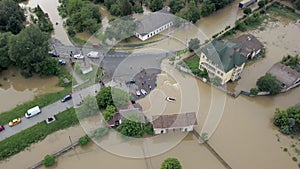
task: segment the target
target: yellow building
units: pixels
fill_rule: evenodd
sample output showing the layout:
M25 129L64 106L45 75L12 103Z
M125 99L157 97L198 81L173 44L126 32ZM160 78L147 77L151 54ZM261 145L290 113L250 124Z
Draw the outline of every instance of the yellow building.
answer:
M199 69L202 70L206 69L208 73L210 78L214 78L219 80L221 85L222 85L226 84L229 80L234 81L240 78L240 75L242 72L247 59L246 57L237 52L236 44L234 43L229 42L225 44L219 41L215 41L215 40L203 47L201 52L199 64Z

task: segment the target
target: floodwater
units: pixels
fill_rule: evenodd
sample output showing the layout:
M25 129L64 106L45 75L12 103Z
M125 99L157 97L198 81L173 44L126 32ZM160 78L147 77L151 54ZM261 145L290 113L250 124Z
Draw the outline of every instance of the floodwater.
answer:
M62 90L63 88L55 86L58 82L58 78L56 77L46 77L42 78L37 75L34 76L28 79L26 79L20 75L20 73L14 68L10 68L10 69L3 71L0 76L0 97L1 101L0 108L0 112L3 112L11 109L17 105L21 104L27 101L31 100L36 96L43 95L41 94L56 92Z
M39 5L44 12L47 13L48 13L50 20L53 24L54 28L54 31L52 35L55 38L59 40L66 45L72 45L72 44L68 38L67 32L66 31L63 25L64 20L60 16L58 11L57 8L59 5L59 4L58 0L28 0L30 1L26 1L19 4L27 8L33 8ZM58 23L57 25L55 24Z

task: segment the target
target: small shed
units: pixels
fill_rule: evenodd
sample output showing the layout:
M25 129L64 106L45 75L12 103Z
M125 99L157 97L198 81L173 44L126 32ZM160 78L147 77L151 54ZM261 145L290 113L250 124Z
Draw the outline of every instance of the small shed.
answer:
M172 131L179 130L183 132L188 132L193 130L194 125L197 125L197 120L195 112L189 112L191 113L178 114L168 115L164 115L152 116L152 120L153 128L155 134L161 134L166 133L171 130Z

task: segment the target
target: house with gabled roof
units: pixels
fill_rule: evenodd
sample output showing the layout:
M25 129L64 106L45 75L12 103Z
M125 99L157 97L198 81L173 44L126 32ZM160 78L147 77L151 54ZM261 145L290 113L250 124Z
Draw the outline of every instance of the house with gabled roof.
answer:
M194 125L197 125L197 120L195 112L191 112L187 113L178 114L166 115L160 115L152 116L152 122L154 134L161 134L166 133L169 131L179 130L183 132L188 132L193 130Z
M220 79L221 86L222 85L226 84L229 80L234 81L240 78L240 74L242 73L244 67L247 60L247 58L238 52L236 48L237 44L230 42L225 43L215 40L212 41L212 42L203 47L201 51L199 65L199 69L202 70L206 69L211 78L212 77Z
M169 28L174 25L175 16L169 12L169 8L166 7L161 10L153 13L151 13L136 21L137 26L136 27L136 31L135 29L134 35L141 40L144 41L152 37Z
M254 36L250 34L244 34L233 40L234 43L238 45L234 48L236 48L238 52L249 59L253 59L255 57L261 52L264 47L264 45Z

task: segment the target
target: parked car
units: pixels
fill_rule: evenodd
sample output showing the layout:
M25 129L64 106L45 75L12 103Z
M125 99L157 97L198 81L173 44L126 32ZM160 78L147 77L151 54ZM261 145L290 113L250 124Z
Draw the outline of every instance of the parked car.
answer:
M59 56L56 52L52 51L49 51L48 54L53 57L59 57Z
M67 62L64 60L59 59L58 61L60 65L66 65Z
M5 128L3 125L0 125L0 132L6 129Z
M94 51L92 51L88 53L87 56L87 57L92 58L99 58L98 52Z
M140 90L143 95L147 95L147 91L143 89Z
M62 103L72 99L72 95L70 94L68 95L66 95L61 101Z
M142 95L141 94L141 93L138 89L136 92L137 97L138 96Z
M35 106L35 107L28 109L26 113L25 112L25 116L26 118L30 118L34 116L39 114L40 112L41 114L41 111L39 107L40 106Z
M84 57L85 56L81 54L77 54L73 56L75 60L76 59L83 59Z
M7 124L11 127L12 127L20 123L21 123L21 118L17 118L15 119L8 123L10 124Z
M174 98L170 97L166 97L166 100L170 102L175 102L177 100Z

